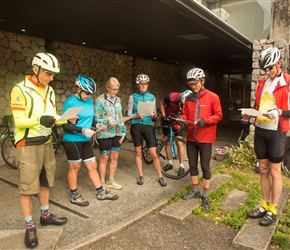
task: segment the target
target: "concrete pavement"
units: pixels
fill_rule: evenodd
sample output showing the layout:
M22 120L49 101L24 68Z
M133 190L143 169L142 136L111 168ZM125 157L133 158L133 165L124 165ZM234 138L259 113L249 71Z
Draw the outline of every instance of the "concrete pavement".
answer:
M71 204L68 197L69 191L67 180L67 163L65 153L59 151L56 156L57 162L57 170L55 184L51 191L50 211L58 216L68 216L67 224L59 227L53 226L42 227L39 222L40 213L37 198L33 198L33 217L37 227L39 240L39 246L35 249L98 249L99 240L108 238L114 233L118 233L127 228L132 228L134 234L142 231L143 225L151 220L152 211L160 211L166 204L168 199L181 188L190 184L189 176L179 180L166 179L168 184L165 188L159 185L153 165L143 165L144 171L144 186L136 185L137 171L135 164L133 144L125 142L122 146L116 178L123 186L123 190L111 190L121 196L115 201L101 201L97 200L95 191L88 177L85 167L80 170L78 184L79 191L91 204L87 207L81 207ZM0 240L0 249L25 249L24 240L25 224L19 206L19 196L17 186L18 179L17 172L1 164L0 177L0 197L1 201ZM238 232L225 227L220 228L213 225L214 229L208 226L212 223L189 217L189 223L184 228L190 228L191 223L195 223L196 227L202 230L208 228L210 237L218 237L210 234L216 231L220 242L223 234L225 243L220 245L224 247L229 242L229 238L234 238ZM218 139L212 150L222 145L236 145L240 129L228 128L218 130ZM136 244L128 248L109 246L103 249L152 249L149 243L143 242L143 248ZM168 217L166 223L160 221L159 233L161 242L162 235L166 233L166 226L162 227L161 225L173 225ZM193 249L210 249L207 240L202 245ZM213 159L211 163L214 167L218 163ZM98 160L100 154L96 148L96 155ZM155 224L157 228L159 218L159 214ZM160 248L165 249L160 242ZM137 230L135 225L140 225Z

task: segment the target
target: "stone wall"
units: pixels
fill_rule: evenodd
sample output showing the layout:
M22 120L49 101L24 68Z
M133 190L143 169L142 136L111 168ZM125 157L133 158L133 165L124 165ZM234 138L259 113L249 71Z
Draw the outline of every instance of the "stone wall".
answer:
M276 47L280 49L281 57L281 66L282 70L289 73L289 46L285 39L277 38L279 39L272 39L268 40L264 39L260 40L255 40L253 44L253 50L252 65L253 71L252 69L251 96L251 107L254 107L255 103L255 94L256 90L257 82L261 77L265 75L264 71L260 69L259 65L258 64L258 56L260 55L261 51L267 49L267 48Z
M0 88L4 90L0 92L0 118L5 114L11 114L10 105L10 92L13 86L24 79L24 75L32 73L31 66L31 62L36 53L41 52L49 52L55 55L59 59L61 67L61 72L51 84L56 92L57 111L61 113L63 103L75 90L75 86L74 82L77 74L81 73L91 77L97 82L97 93L92 97L94 98L105 91L105 83L110 76L114 76L118 78L121 84L120 92L118 94L122 101L124 111L127 111L127 105L130 94L136 91L135 79L138 74L143 73L148 74L150 78L150 82L149 91L156 96L157 108L161 99L168 93L179 89L180 70L179 66L141 58L137 58L124 54L119 54L107 51L55 41L48 42L41 38L8 32L0 30Z

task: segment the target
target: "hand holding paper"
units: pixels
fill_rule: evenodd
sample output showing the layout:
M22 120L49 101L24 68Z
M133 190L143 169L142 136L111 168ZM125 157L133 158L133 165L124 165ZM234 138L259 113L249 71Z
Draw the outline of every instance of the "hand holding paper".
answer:
M84 108L82 107L77 107L75 108L71 108L67 109L57 121L58 122L62 121L66 121L76 116L77 116L77 114Z
M154 106L154 102L138 102L138 114L147 115L151 115L154 111L155 107Z
M242 111L242 115L244 114L250 116L263 116L263 113L260 112L255 109L249 108L242 108L238 110Z

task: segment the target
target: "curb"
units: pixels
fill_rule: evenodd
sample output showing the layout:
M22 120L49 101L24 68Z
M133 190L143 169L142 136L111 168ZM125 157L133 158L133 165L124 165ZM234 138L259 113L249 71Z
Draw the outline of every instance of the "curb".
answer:
M278 224L278 219L271 225L267 227L260 226L257 219L248 219L246 224L240 230L232 242L233 246L240 249L262 250L266 250L269 248L273 234ZM290 191L289 189L283 188L282 192L278 206L278 218L279 218L288 199Z

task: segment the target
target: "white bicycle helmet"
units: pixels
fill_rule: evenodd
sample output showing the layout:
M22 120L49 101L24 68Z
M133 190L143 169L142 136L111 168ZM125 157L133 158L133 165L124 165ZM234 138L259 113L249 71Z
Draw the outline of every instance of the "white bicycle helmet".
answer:
M55 56L49 53L40 53L36 54L32 61L32 66L36 65L37 67L38 65L39 69L43 69L51 72L58 73L60 72L60 67L59 62Z
M147 76L149 75L143 74L139 74L136 78L136 84L139 84L141 80L142 81L147 81L148 84L150 81L149 77Z
M204 71L202 69L198 68L194 68L189 71L188 72L186 76L188 83L189 81L193 81L197 80L196 81L200 80L200 79L205 77Z
M76 79L76 80L75 84L84 91L92 94L96 92L96 84L94 80L92 78L79 74Z
M264 69L270 66L272 66L276 64L279 61L280 57L280 53L279 49L274 47L275 48L269 48L261 52L261 53L258 58L258 62L261 69Z

